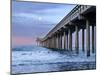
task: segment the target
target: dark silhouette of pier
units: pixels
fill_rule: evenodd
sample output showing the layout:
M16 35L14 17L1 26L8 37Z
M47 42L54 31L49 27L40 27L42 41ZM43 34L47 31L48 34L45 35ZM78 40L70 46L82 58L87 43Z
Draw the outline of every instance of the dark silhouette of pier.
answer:
M64 46L65 51L66 50L72 50L72 44L73 38L72 40L72 35L75 31L75 49L78 54L79 52L79 30L82 30L82 51L84 52L85 43L84 42L84 35L85 35L84 31L86 28L86 48L87 56L90 56L90 25L92 28L92 52L93 54L95 49L94 46L94 33L95 35L94 30L95 25L96 27L96 6L86 5L78 5L70 11L55 27L43 38L41 39L38 38L39 45L45 47L50 48L63 49L62 46L62 42ZM64 37L64 39L61 38ZM64 42L61 41L63 40Z

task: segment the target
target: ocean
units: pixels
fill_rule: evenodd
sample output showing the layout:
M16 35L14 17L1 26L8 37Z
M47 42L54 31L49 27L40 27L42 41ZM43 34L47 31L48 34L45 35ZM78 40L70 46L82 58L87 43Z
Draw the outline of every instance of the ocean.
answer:
M45 72L49 72L64 71L68 71L83 70L87 70L96 69L96 52L93 54L91 51L91 56L89 57L86 56L86 49L84 53L80 48L79 53L78 55L75 50L70 51L66 50L49 49L47 48L35 46L16 46L18 47L13 47L12 50L12 67L11 65L12 70L12 74L28 73L32 73Z

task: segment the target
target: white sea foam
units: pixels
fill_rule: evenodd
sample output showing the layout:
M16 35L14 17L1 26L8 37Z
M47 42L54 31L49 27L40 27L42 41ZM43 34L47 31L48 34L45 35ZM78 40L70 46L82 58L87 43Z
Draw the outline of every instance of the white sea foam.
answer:
M54 51L46 48L40 47L26 47L28 48L24 47L21 47L20 50L16 49L18 50L13 50L12 53L12 70L13 68L12 72L14 73L18 72L17 73L29 72L27 73L32 72L38 72L38 71L41 72L49 70L56 68L57 71L57 67L58 67L60 66L56 65L51 66L47 64L50 64L57 63L72 62L95 62L96 58L95 60L95 52L94 55L91 51L91 56L89 57L86 56L86 51L84 52L83 53L80 49L79 54L76 54L75 51L71 52L63 51ZM36 69L36 65L41 65L42 68L39 67L41 66L37 66L37 70ZM45 67L44 65L45 63ZM43 69L44 67L44 71ZM56 67L53 67L54 66Z

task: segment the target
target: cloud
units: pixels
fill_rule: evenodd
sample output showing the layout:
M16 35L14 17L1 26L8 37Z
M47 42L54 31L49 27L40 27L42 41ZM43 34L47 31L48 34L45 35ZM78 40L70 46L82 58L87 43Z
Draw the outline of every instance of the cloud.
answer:
M32 42L32 38L41 37L45 36L48 32L49 31L64 17L75 5L69 5L61 4L45 3L28 2L25 2L13 1L12 4L12 36L15 44L16 42L19 44L21 41L21 44L24 44L28 42L28 43L32 43L31 40ZM27 40L29 39L30 41ZM17 41L15 40L18 40L18 42ZM28 41L25 41L26 40Z
M52 17L56 17L60 18L62 16L63 17L74 7L76 6L74 5L61 4L47 3L41 3L37 2L39 3L33 2L20 2L16 1L18 2L14 1L12 3L12 13L13 11L12 16L18 16L22 17L23 15L23 17L32 18L30 19L35 18L43 17L45 21L46 20L52 19L50 20L51 22L54 21L52 22L56 21L54 22L58 21L60 21L55 19Z
M34 2L26 2L16 1L12 1L12 7L13 5L12 10L14 10L16 13L16 10L19 10L19 12L23 11L27 12L31 12L31 13L35 11L34 10L38 11L37 10L43 11L49 9L53 9L66 6L66 4L58 4L52 3L48 3ZM16 8L16 9L15 10L15 8ZM32 10L33 10L34 11L32 11Z
M21 45L36 45L36 41L35 40L37 39L29 37L25 37L15 36L17 37L13 36L12 37L12 46Z
M28 22L27 24L23 25L21 25L25 23L20 23L16 22L18 23L13 23L12 28L12 35L17 36L15 35L19 36L30 37L37 37L38 36L39 37L46 34L50 29L54 27L55 23L54 25L42 23L41 24L37 24L29 23L30 24L32 25L28 25Z

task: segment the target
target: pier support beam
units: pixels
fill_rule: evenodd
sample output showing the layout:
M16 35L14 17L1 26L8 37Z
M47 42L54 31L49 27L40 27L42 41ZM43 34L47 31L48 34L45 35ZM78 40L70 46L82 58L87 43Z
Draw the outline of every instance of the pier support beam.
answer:
M56 39L57 43L56 41L57 45L56 43L56 48L59 49L58 44L59 44L58 41L59 41L58 38L58 33L57 36L57 41Z
M50 48L50 44L49 39L48 37L48 48Z
M54 44L54 48L56 48L56 34L54 37L54 42L55 40Z
M56 35L55 33L54 39L55 43L54 41L54 48L56 48Z
M90 56L90 31L89 20L86 20L86 44L87 48L86 46L87 53L87 57Z
M58 34L58 49L60 49L60 34Z
M53 48L55 48L55 36L53 34Z
M56 48L56 36L54 36L54 48Z
M92 27L92 53L94 53L94 24Z
M76 32L76 36L75 45L76 52L79 53L79 39L78 30L78 26L76 24L75 28Z
M52 48L54 48L54 36L52 36Z
M60 33L60 49L62 49L62 33Z
M51 36L50 39L50 49L51 47L52 40L51 42Z
M66 35L66 41L67 39L66 45L67 43L66 48L68 51L68 32Z
M64 31L64 49L66 49L66 31Z
M59 33L59 50L61 47L61 35Z
M52 36L52 48L54 48L54 36Z
M82 50L84 53L84 29L82 29Z
M69 50L72 50L72 36L71 29L68 30L69 38Z

